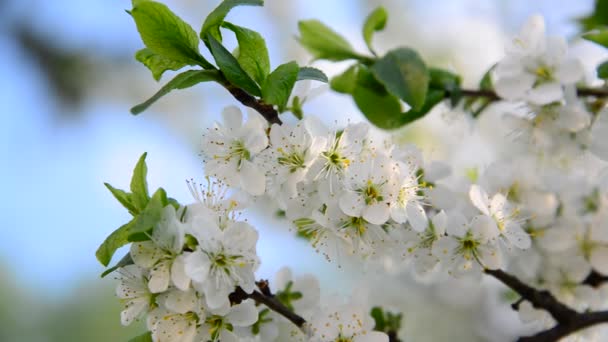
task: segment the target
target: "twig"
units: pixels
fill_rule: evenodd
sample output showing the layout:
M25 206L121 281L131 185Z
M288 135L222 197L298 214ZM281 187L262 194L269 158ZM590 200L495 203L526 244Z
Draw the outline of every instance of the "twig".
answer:
M492 270L486 269L485 273L494 277L519 294L523 299L529 301L535 308L547 310L558 323L552 328L538 333L534 335L519 338L517 342L549 342L556 341L577 331L602 323L608 323L608 311L590 312L580 313L574 310L560 302L547 290L538 290L524 283L516 277L501 270Z
M603 284L603 283L608 282L608 276L603 275L599 273L594 270L592 270L588 276L583 280L582 284L588 285L592 287L596 288Z
M465 89L459 89L459 94L465 97L476 97L485 98L491 101L498 101L502 99L498 94L491 90L487 90L479 89L481 90ZM577 88L577 94L580 96L604 97L608 97L608 88ZM449 90L446 90L446 98L450 98L452 94Z
M251 108L256 110L259 113L271 124L282 124L282 122L279 118L279 113L273 106L253 97L242 89L235 86L229 83L225 83L221 85L223 85L225 89L229 91L233 96L236 99L244 105Z
M265 305L270 309L276 312L286 318L297 326L302 328L306 322L305 319L293 312L274 297L269 291L266 281L256 282L260 288L260 291L254 290L251 294L247 294L241 287L237 287L235 291L229 295L230 301L237 304L246 299L250 298L254 300L258 303L261 303ZM267 293L269 294L264 294L263 292Z

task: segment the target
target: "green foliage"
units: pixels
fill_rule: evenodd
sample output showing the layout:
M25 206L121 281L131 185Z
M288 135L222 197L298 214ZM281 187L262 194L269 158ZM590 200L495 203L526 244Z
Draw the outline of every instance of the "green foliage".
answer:
M149 201L147 205L135 219L133 223L129 228L127 233L128 241L132 242L149 240L149 237L155 224L159 222L161 218L163 208L169 204L165 190L161 188L159 188Z
M166 5L152 1L142 0L144 1L133 1L134 8L129 12L135 21L137 28L144 43L150 51L174 62L190 65L198 64L206 67L211 65L200 55L198 48L199 43L197 34L189 25L171 11Z
M370 51L375 54L372 45L372 37L375 32L380 31L384 29L386 25L388 15L384 7L378 7L372 12L367 17L363 27L363 37L367 46Z
M429 82L429 74L425 64L416 51L409 48L399 48L389 52L383 57L373 64L371 70L378 81L382 83L391 94L405 101L415 110L420 110L424 104Z
M244 5L259 6L263 6L264 2L263 0L225 0L208 15L203 24L200 34L201 39L208 43L208 35L210 35L218 41L221 42L222 38L220 31L220 27L224 21L224 20L227 15L234 7Z
M322 82L326 83L328 82L328 78L321 70L311 67L301 67L299 70L297 77L297 81L306 80L313 80Z
M138 211L142 210L147 206L149 199L147 180L147 166L145 160L147 153L143 153L139 159L134 169L130 185L131 193L132 191L131 198L134 205Z
M250 94L256 96L261 96L261 91L259 87L256 83L240 65L237 59L218 41L210 34L207 37L210 50L216 62L226 79L231 83L241 88Z
M375 307L371 310L370 314L373 318L375 322L374 330L383 332L395 334L398 333L401 327L401 323L403 316L401 313L397 314L383 310L381 307Z
M334 61L340 61L350 59L355 59L359 58L348 41L323 23L317 20L306 20L298 23L300 33L299 42L313 55L315 59L324 59Z
M330 81L330 86L334 91L346 94L352 94L354 90L356 84L358 72L358 63L349 68L341 74L332 78L331 83Z
M117 249L129 243L128 236L129 238L129 232L135 221L133 218L131 221L123 225L110 234L98 248L96 252L96 256L98 260L102 265L107 266L110 262L113 256Z
M146 66L152 73L155 80L159 81L165 71L170 70L178 70L182 68L188 64L181 61L176 61L155 53L147 47L138 51L135 56L136 60L140 62Z
M608 0L596 0L593 12L588 16L578 19L578 21L584 31L592 30L602 26L608 26Z
M592 31L588 33L582 35L583 38L593 42L602 46L608 48L608 28L600 28L602 29Z
M183 89L191 87L199 83L212 81L221 82L221 75L215 70L188 70L176 76L145 102L135 106L131 110L132 114L136 115L146 110L151 105L159 99L175 89Z
M394 129L402 126L402 107L399 99L387 92L385 88L375 79L370 71L364 67L360 67L357 76L357 81L353 90L352 96L357 106L370 122L380 128L385 129Z
M262 97L265 102L270 104L277 105L280 112L284 111L287 102L295 84L300 69L296 62L291 62L280 65L267 78L262 88Z
M132 194L127 192L123 190L112 187L109 183L103 183L106 187L121 204L128 210L130 214L134 216L138 214L139 210L133 203Z
M265 41L261 35L255 31L232 24L228 22L224 22L222 26L234 32L236 36L239 46L237 59L239 64L248 75L255 80L258 84L262 84L270 71L270 63L267 49Z
M608 78L608 61L605 61L599 65L598 66L596 69L597 73L597 76L602 79L607 80Z
M127 253L118 263L113 266L109 268L101 274L101 278L102 278L113 272L119 268L122 267L133 264L134 262L131 257L130 253Z
M153 342L151 332L148 332L143 334L129 340L129 342Z

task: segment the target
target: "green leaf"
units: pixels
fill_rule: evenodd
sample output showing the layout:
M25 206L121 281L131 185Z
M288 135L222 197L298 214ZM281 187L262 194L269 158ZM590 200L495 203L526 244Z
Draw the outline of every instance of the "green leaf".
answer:
M343 37L321 22L317 20L307 20L298 22L300 34L299 41L303 47L307 49L316 59L324 59L333 61L337 61L360 58L353 50L350 44Z
M214 37L218 41L222 42L222 37L220 31L220 27L224 21L224 19L231 9L237 6L245 5L256 6L263 6L264 2L263 0L225 0L208 15L203 24L200 34L200 38L207 42L208 42L207 34L209 34Z
M190 64L198 64L206 67L213 67L200 54L198 48L199 41L195 31L186 23L169 9L166 5L152 1L134 1L134 6L130 13L134 20L143 42L151 51L166 58L178 63Z
M435 68L429 68L429 78L430 76L429 87L434 88L440 90L446 90L450 91L461 86L461 77L449 71L443 69Z
M117 229L107 237L103 243L99 246L96 252L96 256L100 263L106 266L110 263L113 255L117 249L125 245L129 242L128 238L131 227L133 226L136 219L134 218L128 223L122 226Z
M228 22L224 22L222 26L234 32L236 36L239 46L239 51L237 59L241 67L246 71L249 76L255 80L258 84L262 84L266 77L270 71L270 63L267 49L265 41L259 33L249 29L234 25Z
M594 10L589 16L578 19L578 21L584 31L592 30L602 26L608 26L608 0L596 0Z
M403 114L401 123L404 125L410 123L423 117L427 114L439 103L445 98L445 91L442 90L430 89L427 94L425 102L423 106L420 110L416 110L412 109L409 111Z
M582 35L582 38L586 39L602 46L608 48L608 28L600 28L602 29L592 31L588 33Z
M151 332L147 332L143 334L134 338L130 339L129 342L153 342L152 336Z
M215 70L188 70L176 76L145 102L135 106L130 110L132 114L136 115L146 110L151 105L159 99L175 89L183 89L191 87L199 83L204 82L215 81L220 82L221 78L219 73Z
M268 76L262 88L262 99L267 103L276 105L279 107L279 111L283 112L293 88L297 79L300 68L297 63L292 61L293 62L286 63L279 66Z
M358 74L357 81L352 94L354 100L357 106L371 123L380 128L385 129L394 129L402 126L402 117L401 113L402 109L399 99L388 93L385 89L373 76L366 68L360 68Z
M147 47L138 51L135 56L136 60L140 62L146 66L152 73L155 80L157 81L161 78L163 73L168 70L178 70L189 64L182 62L173 60L165 57L161 55L155 53Z
M118 268L133 264L134 263L130 255L130 253L127 253L118 263L110 268L109 268L101 274L101 278L105 278L104 277L118 269Z
M598 77L605 80L608 79L608 61L605 61L599 65L596 69Z
M367 46L370 51L375 54L371 43L374 32L380 31L384 29L386 25L388 15L385 8L381 6L377 8L372 12L367 17L363 27L363 37Z
M147 166L145 160L147 153L143 153L139 159L134 169L130 185L131 193L132 191L131 198L134 205L139 211L143 210L147 205L149 200L149 196L147 182Z
M371 310L370 314L374 320L375 322L374 330L377 331L384 331L386 327L386 324L384 318L384 313L381 307L373 307Z
M352 94L355 88L357 80L358 68L358 63L349 68L341 74L332 78L331 83L330 81L330 86L334 91L346 94Z
M256 96L261 96L261 91L259 87L255 82L240 65L236 58L212 36L208 35L208 39L210 50L217 64L227 80L236 86L241 88L250 94Z
M135 218L133 223L128 232L128 241L134 242L135 241L142 241L149 240L149 236L153 228L160 220L162 215L162 211L165 206L168 205L168 201L165 189L159 188L154 194L142 212Z
M372 71L377 80L384 84L389 92L405 101L415 110L420 110L424 104L429 82L429 74L425 64L417 52L409 48L399 48L389 52L375 63L371 68Z
M139 211L132 202L132 194L127 192L123 190L112 187L109 183L103 183L106 187L112 194L129 212L132 216L138 215Z
M309 67L301 67L298 72L297 79L298 81L305 80L313 80L322 82L327 83L328 79L326 75L320 70L315 68Z

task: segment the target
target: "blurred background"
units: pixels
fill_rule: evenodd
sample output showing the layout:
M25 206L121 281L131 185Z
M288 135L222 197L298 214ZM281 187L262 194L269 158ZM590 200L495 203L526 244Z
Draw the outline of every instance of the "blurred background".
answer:
M129 215L103 186L104 182L127 189L133 166L143 151L148 151L149 181L151 190L161 186L184 204L191 200L184 180L203 178L202 164L198 156L201 131L216 119L224 106L237 103L222 88L208 84L170 94L139 116L129 115L129 108L147 98L173 76L168 72L158 84L153 80L148 70L133 59L134 52L143 46L131 18L123 11L131 7L129 1L0 0L0 175L5 193L0 206L0 338L0 342L25 341L128 341L142 326L120 327L120 303L114 296L114 280L98 278L103 269L94 256L96 248L110 232L128 220ZM389 10L388 29L375 37L379 52L404 44L419 50L429 65L448 67L464 76L464 83L473 87L484 72L502 56L504 43L519 29L528 16L538 13L545 15L548 32L574 39L582 30L575 20L593 11L593 0L536 1L518 0L503 1L467 0L267 0L264 8L237 8L227 19L258 31L266 38L273 68L292 58L305 65L310 59L294 40L299 19L317 18L333 27L363 51L360 29L366 15L380 3ZM454 301L445 294L455 290L412 284L407 281L399 299L407 309L405 325L407 340L426 341L482 341L506 338L498 333L480 333L476 322L486 304L464 305L478 300L479 294ZM287 264L298 274L310 271L321 278L322 287L329 292L352 288L358 273L348 269L337 271L335 265L328 264L304 242L296 239L272 213L258 207L249 215L261 232L258 248L263 263L258 277L272 279L275 271ZM326 122L338 126L362 118L348 97L325 92L304 106L305 113L322 117ZM169 7L198 30L206 15L220 0L164 0ZM428 147L442 136L440 114L434 114L399 134ZM316 62L315 66L332 76L347 65ZM514 315L496 318L495 326L514 323ZM586 45L579 47L593 56L595 47ZM442 151L429 147L436 158Z

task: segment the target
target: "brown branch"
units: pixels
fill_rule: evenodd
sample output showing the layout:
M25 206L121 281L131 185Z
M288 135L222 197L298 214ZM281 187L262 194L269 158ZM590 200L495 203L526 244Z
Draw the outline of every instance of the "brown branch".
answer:
M256 283L261 291L254 290L251 294L247 294L241 287L237 287L234 292L229 295L230 302L237 304L246 299L252 299L259 303L263 304L274 311L286 318L300 328L306 323L305 319L295 313L285 306L270 293L267 281L262 280L262 281Z
M592 287L596 288L603 284L603 283L608 282L608 276L603 275L599 273L594 270L592 270L588 276L583 280L582 284L588 285Z
M227 82L222 84L226 90L230 92L234 98L244 105L251 108L255 110L259 113L271 124L282 124L282 122L279 118L279 114L277 110L272 105L264 103L263 101L255 98L242 89L231 84Z
M548 290L539 290L524 283L516 277L501 270L492 270L486 269L485 273L494 277L519 294L525 300L529 301L535 308L546 310L558 322L553 328L540 332L534 335L519 338L517 342L547 342L556 341L577 331L602 323L608 323L608 311L590 312L580 313L558 301Z

